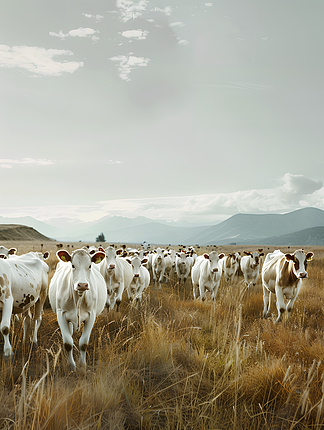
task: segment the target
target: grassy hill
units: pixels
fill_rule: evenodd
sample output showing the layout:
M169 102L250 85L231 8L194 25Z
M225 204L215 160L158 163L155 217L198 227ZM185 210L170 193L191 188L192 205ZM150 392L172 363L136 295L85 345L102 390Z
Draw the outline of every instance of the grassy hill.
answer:
M55 241L43 235L36 230L30 227L14 224L0 224L0 240L3 241Z

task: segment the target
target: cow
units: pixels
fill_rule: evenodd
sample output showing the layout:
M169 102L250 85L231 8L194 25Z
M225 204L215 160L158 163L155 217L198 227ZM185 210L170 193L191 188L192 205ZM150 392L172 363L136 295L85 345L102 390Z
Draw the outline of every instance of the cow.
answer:
M8 258L13 255L15 255L17 251L16 248L11 248L9 249L3 246L0 246L0 258L4 258L2 259Z
M164 250L159 247L154 251L157 251L153 254L152 263L152 274L155 288L156 288L157 283L160 290L161 288L161 283L164 282L165 273L166 259L167 255L164 251Z
M257 251L253 252L248 251L244 251L245 255L241 258L240 267L242 271L244 278L245 284L246 282L248 289L251 285L255 286L259 276L260 268L260 257L264 255L261 248Z
M147 263L147 258L140 259L137 255L131 259L127 258L125 259L130 265L132 269L133 275L132 281L129 285L126 290L128 297L129 301L132 302L136 301L137 303L141 302L143 295L144 291L148 288L150 281L150 275L148 269L143 265Z
M239 267L239 260L237 257L236 253L230 253L224 257L221 261L222 268L224 277L226 282L231 283L235 282L234 281L235 276Z
M25 342L27 330L30 326L31 318L34 322L34 329L32 341L35 346L37 346L37 338L38 330L42 320L43 308L47 296L48 282L48 276L49 268L47 264L43 261L33 252L30 252L21 256L13 255L9 258L4 260L9 268L10 272L11 286L11 291L13 302L11 314L22 316L24 323L24 327L23 342ZM33 316L29 313L33 307Z
M191 276L193 287L193 295L195 300L198 296L198 288L201 301L205 300L205 289L208 289L211 293L212 298L214 301L218 290L222 274L222 269L220 264L220 260L226 255L223 253L219 254L215 251L212 251L208 254L206 253L198 257L193 267L192 266Z
M116 303L117 307L118 312L124 290L128 288L133 278L133 273L131 267L127 261L120 256L124 251L120 249L116 251L114 247L108 246L104 251L102 247L98 249L105 252L106 257L99 265L100 272L104 278L106 285L107 293L106 304L109 310L112 310Z
M302 281L308 277L307 270L307 262L313 259L314 254L312 251L305 254L303 250L299 249L292 254L289 253L285 254L278 250L268 254L265 259L261 273L263 288L263 300L264 302L263 317L267 318L270 308L271 293L276 294L276 303L278 312L278 316L275 322L280 322L286 309L289 317L291 313L293 305L296 300L302 284ZM288 300L287 307L285 304L285 299Z
M185 284L187 279L190 275L190 272L193 265L193 259L189 254L189 253L184 252L180 252L176 254L176 259L175 264L176 272L178 279L179 285L182 281L184 285Z
M105 257L105 252L98 252L92 255L84 249L76 249L71 255L65 250L60 250L56 253L59 260L49 286L49 299L52 309L56 313L62 336L64 347L68 354L68 361L72 369L75 370L76 366L73 356L73 330L80 330L81 324L84 323L83 331L79 341L79 345L80 355L79 364L84 367L86 366L86 351L93 326L97 317L103 310L105 306L107 294L105 282L97 266Z
M4 355L6 360L13 357L12 347L10 343L9 335L10 329L11 318L13 306L13 301L12 288L11 269L6 259L0 259L0 307L2 314L0 329L4 339Z

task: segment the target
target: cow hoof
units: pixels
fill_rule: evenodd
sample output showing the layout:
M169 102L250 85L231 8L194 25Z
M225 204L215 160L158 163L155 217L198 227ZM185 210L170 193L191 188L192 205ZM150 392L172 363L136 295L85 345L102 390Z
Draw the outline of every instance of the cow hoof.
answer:
M12 353L9 355L4 357L4 360L7 365L9 363L10 365L13 361L14 355L14 353Z

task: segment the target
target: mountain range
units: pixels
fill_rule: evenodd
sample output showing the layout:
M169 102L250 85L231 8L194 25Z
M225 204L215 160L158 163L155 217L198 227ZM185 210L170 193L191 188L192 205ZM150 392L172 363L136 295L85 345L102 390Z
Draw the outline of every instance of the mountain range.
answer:
M157 221L144 217L137 217L133 219L119 216L106 217L91 223L84 223L80 221L66 218L49 220L45 223L31 217L13 218L5 218L0 216L0 224L19 224L32 227L47 237L62 241L76 241L93 242L100 233L104 234L107 242L141 243L145 241L152 244L175 244L223 245L227 244L248 245L252 244L273 245L324 245L324 211L316 208L305 208L284 214L237 214L215 225L203 225L199 226L185 222L177 222Z

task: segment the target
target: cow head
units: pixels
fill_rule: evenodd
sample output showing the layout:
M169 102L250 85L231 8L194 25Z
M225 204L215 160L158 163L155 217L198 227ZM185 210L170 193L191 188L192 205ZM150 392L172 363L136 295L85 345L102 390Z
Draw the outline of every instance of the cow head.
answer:
M209 260L211 273L212 272L215 273L219 271L220 271L219 260L226 256L225 255L224 253L219 254L215 251L213 251L208 254L203 254L204 258L208 260Z
M287 253L285 256L286 260L294 262L293 263L293 271L295 275L298 279L303 279L308 277L307 270L307 262L312 260L314 255L313 252L310 252L305 255L304 251L300 249L301 250L297 250L292 254Z
M140 274L140 269L141 265L146 264L148 260L145 258L141 260L138 256L133 257L135 258L130 259L126 259L126 260L132 267L133 273L133 277L135 278L139 278Z
M255 268L259 265L260 261L260 257L264 255L264 253L260 251L262 251L262 249L259 249L259 250L252 253L253 252L248 251L244 251L244 254L248 256L250 256L251 259L250 263L251 267L253 267Z
M61 250L57 252L57 257L63 262L71 265L72 275L72 281L74 290L81 296L86 290L89 290L91 269L92 263L98 264L100 262L105 258L105 254L99 251L91 256L86 250L82 249L78 249L70 255L66 250Z

